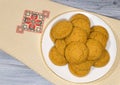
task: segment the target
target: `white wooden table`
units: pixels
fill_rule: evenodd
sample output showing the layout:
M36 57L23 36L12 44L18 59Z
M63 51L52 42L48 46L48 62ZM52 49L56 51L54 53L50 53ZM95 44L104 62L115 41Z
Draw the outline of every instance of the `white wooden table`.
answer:
M0 85L51 85L53 84L42 77L40 76L29 68L17 60L10 56L4 52L0 50Z
M67 4L65 5L71 6L77 8L83 9L84 10L93 12L107 16L117 19L120 19L120 0L52 0L58 2L62 4Z

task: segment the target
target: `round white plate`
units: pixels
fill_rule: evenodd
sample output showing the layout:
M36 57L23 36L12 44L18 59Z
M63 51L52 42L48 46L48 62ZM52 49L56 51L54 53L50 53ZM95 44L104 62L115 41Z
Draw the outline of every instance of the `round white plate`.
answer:
M64 14L63 14L57 17L52 21L50 23L47 27L43 35L42 42L42 50L44 59L49 68L57 75L62 78L69 81L78 83L87 82L93 81L102 77L103 76L109 71L113 64L115 60L116 56L117 49L116 45L116 41L113 33L109 26L102 20L99 18L95 16L88 13L82 12L69 12ZM87 76L81 77L77 77L72 74L71 73L68 68L68 65L62 66L57 66L53 64L49 58L49 52L52 46L53 46L53 42L51 40L49 35L50 33L51 27L58 21L62 19L66 19L69 20L69 18L73 15L78 13L85 14L87 16L88 16L91 22L91 26L96 25L100 25L104 27L105 27L109 34L109 38L106 48L108 51L110 55L110 60L108 64L106 66L99 68L92 67L90 72Z

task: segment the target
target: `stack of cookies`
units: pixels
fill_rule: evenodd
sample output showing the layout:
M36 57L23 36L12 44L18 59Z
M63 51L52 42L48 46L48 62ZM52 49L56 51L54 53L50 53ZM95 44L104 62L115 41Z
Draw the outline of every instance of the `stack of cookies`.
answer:
M104 48L106 48L106 46L109 36L107 31L104 27L100 26L94 26L90 27L90 23L91 24L89 19L86 15L80 14L75 14L69 19L71 20L63 20L56 22L52 28L51 27L50 35L52 42L53 40L54 45L51 49L49 53L49 57L52 62L56 65L59 66L63 66L67 64L68 64L68 68L73 75L80 77L87 75L90 72L91 66L98 67L102 67L106 65L109 61L110 57L108 51Z

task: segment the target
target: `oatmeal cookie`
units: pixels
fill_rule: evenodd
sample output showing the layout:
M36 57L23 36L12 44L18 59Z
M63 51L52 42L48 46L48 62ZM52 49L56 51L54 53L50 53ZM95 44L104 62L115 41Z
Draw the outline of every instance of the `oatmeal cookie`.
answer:
M103 50L104 49L101 43L93 39L89 39L86 44L89 50L88 59L89 60L95 60L99 58L100 58L101 54L102 56Z
M53 42L54 44L56 40L53 36L50 30L50 37Z
M67 64L67 61L63 55L59 54L59 53L56 48L55 46L53 47L52 47L49 53L49 57L52 62L53 63L58 66L62 66Z
M106 65L109 61L110 60L110 56L107 50L105 50L100 58L94 62L96 63L93 64L93 66L98 67L102 67Z
M107 37L103 34L100 32L96 31L91 33L90 34L89 38L92 39L94 39L100 42L103 46L105 49L107 42Z
M67 37L65 39L66 44L68 44L74 41L79 41L83 43L86 43L87 39L87 32L84 30L77 27L74 27L72 33Z
M85 30L89 36L90 30L90 26L86 21L86 20L79 18L80 19L76 19L72 21L72 23L74 27L78 27Z
M95 27L94 25L91 29L91 32L97 31L102 33L103 34L104 34L108 41L109 35L107 31L104 27L97 25Z
M88 56L88 49L84 43L81 43L77 41L78 42L72 42L69 44L68 45L65 50L65 56L68 62L70 63L74 63L78 64L86 60Z
M66 45L64 40L62 39L60 40L56 40L55 45L57 49L57 50L60 54L64 56L64 52Z
M81 18L81 19L85 19L87 23L88 22L90 25L90 20L89 19L86 15L82 14L77 14L73 15L70 19L70 21L74 21L73 20Z
M91 61L87 61L79 64L73 64L69 63L68 66L70 71L73 75L81 77L87 75L89 72L92 65L92 62Z
M57 39L62 39L66 37L72 32L72 27L73 29L72 24L70 21L64 20L62 20L58 22L52 27L51 32L54 38Z

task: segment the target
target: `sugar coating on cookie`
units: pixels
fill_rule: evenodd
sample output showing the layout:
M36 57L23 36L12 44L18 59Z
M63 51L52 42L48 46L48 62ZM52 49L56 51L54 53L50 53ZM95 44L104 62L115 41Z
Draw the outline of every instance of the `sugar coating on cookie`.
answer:
M96 25L97 26L93 26L91 29L91 32L97 31L100 32L105 35L108 40L109 36L109 35L106 29L102 26Z
M62 20L58 22L52 27L51 32L54 38L57 39L62 39L66 37L71 33L72 29L72 23L70 21L64 20Z
M64 56L64 52L66 45L65 41L62 39L60 40L56 40L55 45L57 49L57 50L60 54Z
M88 24L88 21L87 23L85 19L78 18L80 19L76 19L72 21L72 23L74 27L78 27L85 30L89 36L90 30L90 24Z
M109 61L110 60L110 56L107 50L105 49L102 56L97 60L95 61L94 66L97 67L102 67L106 65Z
M69 44L68 45L65 50L65 56L67 60L69 63L73 63L78 64L86 60L88 56L88 49L84 43L81 43L77 41L78 42L72 42Z
M49 57L52 62L53 63L58 66L62 66L67 64L67 61L63 55L59 54L59 53L56 48L55 46L53 47L52 47L49 53Z
M68 44L74 41L79 41L83 43L86 43L87 39L87 32L84 30L77 27L74 27L72 33L67 37L65 39L66 44Z
M91 32L89 38L92 39L94 39L100 42L103 46L105 49L107 42L107 37L103 34L102 33L97 31L93 31L92 34Z
M70 19L70 21L74 21L73 20L81 18L81 19L85 19L87 23L88 22L90 25L90 20L89 19L86 15L82 14L77 14L73 15Z
M100 58L101 54L102 56L103 50L104 49L101 43L93 39L89 39L86 44L89 50L88 59L89 60L98 60L96 59Z
M88 61L78 64L73 64L69 63L68 66L70 71L73 75L81 77L87 75L88 74L93 63L91 62L93 61Z

